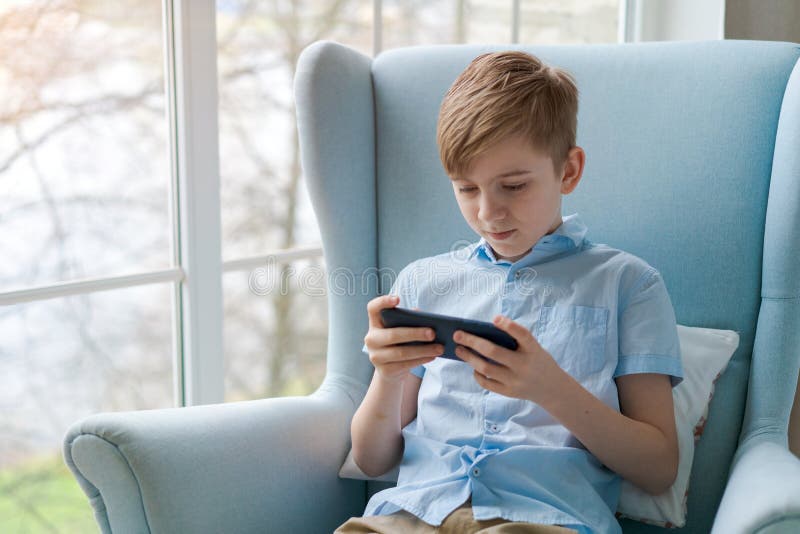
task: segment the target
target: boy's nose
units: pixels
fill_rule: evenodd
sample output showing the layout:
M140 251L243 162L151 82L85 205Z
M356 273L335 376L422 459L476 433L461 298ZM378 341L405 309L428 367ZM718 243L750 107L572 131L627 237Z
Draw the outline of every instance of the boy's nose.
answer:
M500 203L491 199L485 194L480 201L478 217L481 221L490 222L505 218L505 207Z

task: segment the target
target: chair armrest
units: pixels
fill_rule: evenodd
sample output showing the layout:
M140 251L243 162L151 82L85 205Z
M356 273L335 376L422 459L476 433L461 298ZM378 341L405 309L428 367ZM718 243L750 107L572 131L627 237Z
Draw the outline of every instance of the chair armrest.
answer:
M800 460L787 449L786 445L770 441L761 441L757 443L743 444L747 449L740 452L729 479L713 525L712 534L722 534L783 532L782 523L796 525L800 520Z
M102 532L238 532L331 532L348 518L364 513L364 482L340 479L337 474L349 446L349 421L354 411L353 400L344 393L320 389L315 395L171 409L98 414L73 424L64 439L64 458L90 499Z

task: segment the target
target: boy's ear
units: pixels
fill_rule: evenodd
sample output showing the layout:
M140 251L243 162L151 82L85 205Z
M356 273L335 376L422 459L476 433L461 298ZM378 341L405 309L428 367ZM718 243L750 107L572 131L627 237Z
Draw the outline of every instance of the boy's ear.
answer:
M570 149L567 157L564 163L561 180L561 194L570 194L577 186L581 178L585 164L585 153L582 148L577 146Z

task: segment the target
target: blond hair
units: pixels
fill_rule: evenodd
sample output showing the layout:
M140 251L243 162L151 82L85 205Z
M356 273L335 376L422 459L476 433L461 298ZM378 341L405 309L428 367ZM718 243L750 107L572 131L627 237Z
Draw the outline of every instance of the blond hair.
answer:
M546 151L551 157L555 168L559 169L567 157L569 149L575 146L578 104L578 89L572 76L564 70L546 65L536 57L519 50L483 54L475 58L453 83L442 102L437 125L437 141L443 166L449 176L456 177L466 172L476 157L500 141L513 135L523 135L529 139L533 148Z

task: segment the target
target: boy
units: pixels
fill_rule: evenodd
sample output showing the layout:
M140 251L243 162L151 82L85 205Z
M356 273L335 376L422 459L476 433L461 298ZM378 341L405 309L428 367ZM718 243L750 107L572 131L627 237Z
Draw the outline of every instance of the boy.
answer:
M377 297L368 303L369 328L364 345L376 372L351 427L354 460L366 474L377 477L401 462L397 486L374 494L361 518L352 518L336 532L548 532L621 533L615 515L622 476L653 495L665 491L676 478L678 452L671 389L683 379L674 311L660 274L638 257L585 239L587 229L576 214L561 219L561 196L576 189L584 168L585 152L575 144L578 96L574 80L565 72L522 52L504 52L479 55L454 82L441 105L437 133L440 155L463 217L482 238L465 249L415 261L400 272L390 295ZM460 362L439 357L441 345L397 345L409 341L431 341L433 333L424 328L383 328L378 310L395 305L492 322L518 340L516 352L460 331L455 334ZM447 273L445 292L431 273ZM472 284L479 278L489 285Z

